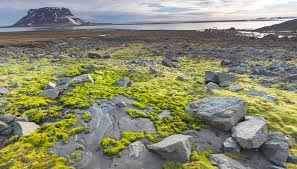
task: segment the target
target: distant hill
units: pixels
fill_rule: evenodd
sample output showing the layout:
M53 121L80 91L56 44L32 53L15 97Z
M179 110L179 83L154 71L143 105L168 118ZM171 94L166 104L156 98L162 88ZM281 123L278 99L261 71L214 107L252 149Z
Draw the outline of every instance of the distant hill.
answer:
M262 31L260 32L267 31L297 31L297 19L293 19L295 20L291 20L278 24L277 24L270 26L263 27L259 29L255 30L258 31Z
M43 7L45 8L34 9L30 9L25 17L22 18L12 26L21 27L28 27L41 26L62 25L81 25L88 24L88 23L79 18L74 16L70 10L66 8L52 7Z

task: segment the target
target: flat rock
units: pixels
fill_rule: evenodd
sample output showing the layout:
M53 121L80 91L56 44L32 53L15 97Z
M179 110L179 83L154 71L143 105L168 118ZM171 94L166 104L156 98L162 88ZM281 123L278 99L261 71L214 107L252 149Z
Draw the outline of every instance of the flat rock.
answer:
M187 110L192 116L200 118L206 122L207 124L211 125L216 128L219 129L227 131L229 130L240 121L244 118L245 115L247 110L247 106L246 103L235 97L210 97L199 101L193 102L188 105Z
M148 119L144 118L141 118L133 119L129 117L122 117L119 121L119 127L121 131L126 131L143 132L141 131L154 132L155 130L155 128L153 122Z
M57 99L58 98L60 94L60 90L55 88L56 89L47 89L40 93L40 97L41 96L52 99Z
M239 144L242 148L246 149L250 149L259 148L262 144L266 142L268 138L268 130L267 125L264 119L259 117L249 117L246 121L242 122L235 126L232 130L232 136Z
M83 74L85 75L82 75L75 77L70 81L73 83L86 83L84 82L94 83L94 81L92 77L88 74Z
M164 160L157 154L153 153L148 150L147 149L143 143L139 141L138 141L131 144L123 151L119 154L119 156L114 158L110 169L161 169L164 162Z
M191 145L190 140L191 136L178 134L179 135L173 135L169 137L166 138L160 142L155 144L149 145L148 144L148 148L152 150L162 156L164 159L174 161L185 162L189 161L191 153Z
M223 154L213 154L211 155L210 156L210 160L212 164L216 166L220 169L251 169L253 168L248 168L239 162Z
M8 89L4 88L0 88L0 95L6 94L10 91Z
M285 162L287 161L289 153L289 149L288 138L282 134L280 133L273 133L269 135L269 138L267 142L265 142L261 148L261 150L265 157L273 163L279 166L285 167Z

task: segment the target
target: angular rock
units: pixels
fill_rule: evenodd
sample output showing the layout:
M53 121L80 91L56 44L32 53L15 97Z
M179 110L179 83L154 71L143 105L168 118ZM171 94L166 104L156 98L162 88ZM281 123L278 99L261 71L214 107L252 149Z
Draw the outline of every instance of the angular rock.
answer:
M124 117L119 120L119 127L121 131L129 131L140 132L144 131L149 132L154 132L155 130L155 128L153 122L148 119L144 118L142 118L132 119L128 117Z
M211 92L214 90L218 89L221 87L215 83L211 82L207 83L207 85L205 87L206 91Z
M229 84L233 81L234 77L233 75L227 73L221 72L212 72L209 71L205 72L205 82L206 84L211 82L215 83L220 86L223 87L227 87L225 86L231 85Z
M132 86L133 82L127 77L123 77L125 78L119 80L116 82L118 86L124 87L128 87Z
M287 159L287 161L288 163L297 164L297 156L289 155Z
M191 136L178 134L179 135L173 135L169 137L166 138L160 142L155 144L149 145L148 144L148 148L161 155L164 159L173 161L184 162L188 161L190 158L191 151L191 147L190 140Z
M228 140L227 138L223 144L224 146L224 152L240 152L241 149L237 142L231 137L228 138Z
M88 74L83 74L85 75L82 75L75 77L70 81L73 83L78 83L76 84L80 83L84 83L87 82L94 83L94 81L92 77Z
M26 136L31 134L35 132L40 126L35 123L31 122L16 121L15 124L16 122L17 130L16 128L15 132L17 135Z
M192 136L192 138L190 140L192 144L192 150L195 151L204 152L206 151L216 153L222 153L223 151L223 143L229 136L230 138L230 134L227 132L222 131L211 128L207 129L202 129L198 131L192 130L186 132L183 134Z
M239 162L229 157L224 155L225 154L213 154L211 155L210 156L210 160L212 164L216 166L220 169L250 169L252 168L248 168Z
M247 110L247 106L245 102L241 101L239 98L231 97L210 97L200 101L190 103L188 107L187 106L187 111L195 117L198 117L205 121L208 124L215 127L215 128L227 131L229 130L240 121L244 118L245 115Z
M158 169L162 168L162 164L164 163L164 160L158 155L147 150L147 149L143 143L139 141L129 144L128 148L119 154L119 157L116 157L113 161L110 169Z
M262 152L267 159L273 163L279 166L285 167L285 162L286 162L288 158L289 152L288 138L282 134L280 133L272 133L269 137L268 141L264 143L261 149Z
M267 125L264 119L259 117L250 117L245 121L240 123L234 127L233 126L232 132L232 136L238 143L242 148L247 149L253 149L258 148L266 142L268 138L268 130Z
M4 88L0 88L0 95L3 95L8 93L10 91L8 89Z
M60 90L58 89L46 89L48 90L44 90L41 94L40 92L40 96L46 97L52 99L57 99L58 98L60 94Z

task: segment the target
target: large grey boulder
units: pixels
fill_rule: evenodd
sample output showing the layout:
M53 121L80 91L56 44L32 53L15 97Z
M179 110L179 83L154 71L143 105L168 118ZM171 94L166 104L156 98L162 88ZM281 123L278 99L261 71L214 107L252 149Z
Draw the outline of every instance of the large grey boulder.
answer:
M242 148L246 149L250 149L259 148L262 144L266 142L268 138L268 130L266 122L263 118L259 117L248 117L246 121L240 123L234 127L233 126L232 132L232 136L239 144Z
M237 142L231 137L229 137L229 138L225 140L223 144L224 148L224 152L240 152L241 149Z
M229 130L240 121L243 119L246 113L247 109L247 104L239 99L240 98L232 97L210 97L200 101L193 102L188 105L187 110L192 116L200 118L206 122L206 123L215 127L215 128L227 131Z
M83 74L85 75L82 75L75 77L71 80L71 83L77 84L82 83L89 82L90 83L94 83L94 81L92 77L88 74Z
M212 164L216 166L220 169L252 169L252 168L244 166L244 165L237 161L223 154L214 154L210 155L210 160Z
M144 131L149 132L154 132L155 130L155 128L153 122L146 118L141 118L133 119L129 117L122 117L119 121L119 127L121 131L129 131L140 132Z
M287 161L289 153L289 149L288 138L282 134L280 133L272 133L269 137L268 141L261 147L261 150L265 157L273 163L279 166L285 167L285 162Z
M190 159L191 149L191 145L190 140L191 136L178 134L179 135L173 135L169 137L166 138L160 142L155 144L149 145L148 144L148 148L161 155L164 159L172 161L185 162L186 162Z
M131 144L122 152L116 157L114 158L111 166L110 169L161 169L164 162L164 160L157 154L150 152L145 146L142 142L138 141Z

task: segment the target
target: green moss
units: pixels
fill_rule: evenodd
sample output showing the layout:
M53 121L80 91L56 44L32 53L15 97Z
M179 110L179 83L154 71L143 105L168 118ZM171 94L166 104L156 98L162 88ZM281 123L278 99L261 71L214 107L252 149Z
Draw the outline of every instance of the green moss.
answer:
M89 112L84 112L82 115L82 119L85 120L83 121L87 123L91 121L92 118Z
M207 152L196 152L194 151L191 156L191 163L186 164L182 167L185 169L215 169L217 168L213 166L209 160L209 153Z
M111 156L115 155L117 154L128 146L128 145L137 140L145 137L144 133L142 132L123 132L121 136L122 136L120 140L116 140L112 138L106 137L101 140L100 144L103 149L103 151L106 155Z
M162 167L162 169L183 169L183 165L181 163L173 162L166 162Z
M146 113L142 112L138 110L132 109L128 109L127 112L130 117L135 118L146 118L147 117Z

